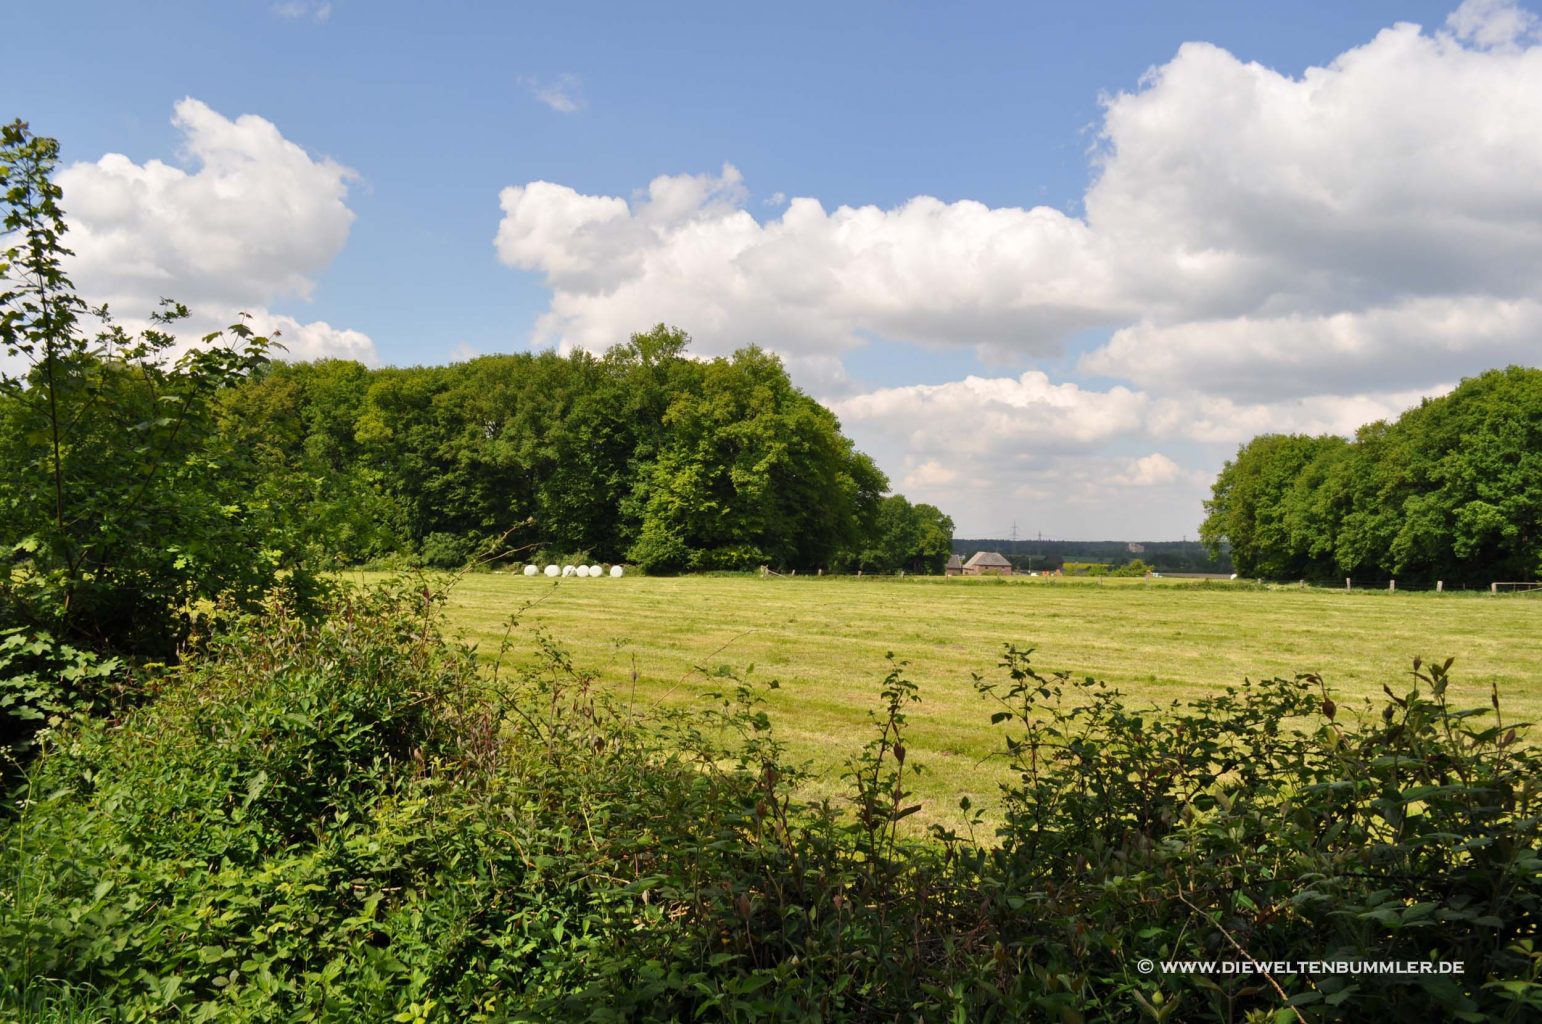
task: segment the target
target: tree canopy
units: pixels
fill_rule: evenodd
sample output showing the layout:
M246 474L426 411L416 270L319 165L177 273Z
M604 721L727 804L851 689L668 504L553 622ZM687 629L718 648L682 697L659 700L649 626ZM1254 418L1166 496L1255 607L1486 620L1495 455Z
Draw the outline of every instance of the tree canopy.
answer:
M250 461L218 428L219 400L265 363L268 342L239 324L176 357L171 325L187 316L187 309L167 301L152 317L155 326L134 337L112 322L105 308L89 310L63 270L66 228L59 189L51 179L59 145L16 122L5 127L0 142L0 186L4 193L4 251L0 253L0 352L24 368L20 375L0 373L0 549L0 631L61 639L90 650L162 658L172 657L186 636L198 606L252 607L284 575L292 586L308 580Z
M265 466L267 491L289 495L315 549L358 562L399 553L439 565L457 564L502 536L516 549L638 563L654 573L771 567L940 571L953 523L936 508L885 495L889 482L868 456L856 450L828 409L793 386L779 357L755 347L707 360L688 358L689 336L661 324L600 355L550 352L487 356L451 366L375 369L338 361L269 365L225 397L225 428Z
M1200 536L1214 550L1228 540L1239 573L1277 578L1323 578L1340 575L1482 583L1498 579L1527 580L1542 576L1542 370L1512 366L1467 379L1448 395L1423 401L1391 423L1380 421L1361 428L1352 442L1335 436L1262 435L1242 446L1216 479Z

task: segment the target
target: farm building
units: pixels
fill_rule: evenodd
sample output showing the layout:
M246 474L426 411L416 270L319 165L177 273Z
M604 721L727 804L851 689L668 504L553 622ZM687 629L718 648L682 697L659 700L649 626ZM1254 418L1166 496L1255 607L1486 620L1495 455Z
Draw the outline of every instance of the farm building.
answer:
M997 552L980 551L975 553L962 567L962 573L966 575L1013 575L1013 570L1011 563L1003 556Z
M944 570L945 575L951 577L963 574L963 561L960 555L955 553L950 555L946 563Z

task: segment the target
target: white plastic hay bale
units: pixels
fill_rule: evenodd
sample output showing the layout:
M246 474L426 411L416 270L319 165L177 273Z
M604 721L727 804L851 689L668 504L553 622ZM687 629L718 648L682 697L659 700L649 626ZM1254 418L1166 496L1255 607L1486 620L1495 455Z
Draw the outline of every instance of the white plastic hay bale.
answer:
M539 567L533 564L528 564L524 567L523 574L526 576L533 576L538 575L540 571Z
M587 578L590 574L589 566L580 564L575 569L575 576L582 578Z
M559 575L561 571L560 567L554 564L548 564L545 569L544 572L547 577L555 577Z
M610 571L610 576L613 578L621 578L624 574L624 568L620 565L613 565Z
M595 564L588 567L590 576L595 577L602 576L604 571L600 565Z
M562 567L561 574L564 577L569 577L575 575L576 571L576 567L570 564Z

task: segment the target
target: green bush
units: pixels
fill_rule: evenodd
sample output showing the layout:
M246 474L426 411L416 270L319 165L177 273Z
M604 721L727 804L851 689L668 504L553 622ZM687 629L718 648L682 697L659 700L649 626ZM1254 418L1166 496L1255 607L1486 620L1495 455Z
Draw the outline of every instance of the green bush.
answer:
M18 627L0 630L0 794L9 789L36 749L39 731L57 725L73 714L111 703L116 684L122 677L122 662L63 644L46 632Z
M452 569L460 568L472 557L477 545L473 539L461 535L440 532L428 535L421 543L421 561L423 565L431 568Z
M1190 704L1135 712L1099 681L1037 675L1024 652L1007 649L1007 685L980 684L982 691L1002 703L996 718L1018 725L1007 749L1021 782L1007 790L1000 848L976 852L990 922L1019 991L1039 1007L1139 1006L1156 1019L1236 1019L1246 1010L1273 1011L1282 1000L1256 976L1158 978L1131 974L1130 960L1304 960L1461 961L1464 975L1385 979L1277 977L1291 1011L1274 1019L1366 1019L1519 1019L1542 1006L1538 953L1533 946L1541 893L1536 752L1500 721L1497 692L1490 709L1458 710L1447 705L1448 665L1415 666L1415 688L1347 722L1317 676L1248 684ZM1034 893L1050 914L1023 916L1013 904Z
M374 909L413 867L412 848L433 786L449 771L457 696L475 675L470 654L444 645L431 628L431 594L381 593L347 600L323 625L309 625L282 613L248 621L219 638L204 657L167 677L156 700L116 721L84 720L56 731L32 775L2 855L7 903L0 924L0 946L9 951L6 981L19 990L44 978L96 986L129 1020L193 1014L194 1019L240 1010L251 1019L281 1019L299 1007L321 1008L332 977L347 974L363 1020L394 999L393 964L375 945Z

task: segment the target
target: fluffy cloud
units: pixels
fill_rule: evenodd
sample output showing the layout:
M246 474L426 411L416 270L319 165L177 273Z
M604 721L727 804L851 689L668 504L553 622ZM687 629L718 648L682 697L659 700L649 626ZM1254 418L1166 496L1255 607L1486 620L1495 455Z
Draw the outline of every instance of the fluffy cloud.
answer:
M726 351L748 342L774 338L792 355L846 349L861 343L864 334L940 344L963 341L1049 352L1064 334L1103 322L1116 302L1099 263L1090 256L1091 238L1086 225L1050 208L994 209L969 201L948 204L921 196L894 210L842 207L829 212L814 198L793 198L780 217L762 225L746 209L741 173L727 164L718 176L661 176L631 202L617 197L589 196L547 181L507 188L499 196L504 215L495 240L500 257L509 266L542 273L554 293L549 311L538 326L538 341L603 348L643 324L665 320L688 325L706 352Z
M1084 368L1154 387L1190 386L1218 392L1309 394L1412 386L1535 354L1542 265L1542 137L1525 126L1542 120L1542 46L1516 46L1535 19L1507 3L1468 3L1451 18L1456 35L1400 25L1296 80L1210 47L1191 43L1137 93L1118 97L1107 108L1104 171L1087 196L1088 223L1096 235L1139 259L1123 261L1120 280L1143 313L1084 363Z
M1117 330L1107 344L1079 361L1085 372L1136 379L1153 390L1170 392L1199 387L1208 392L1261 401L1274 396L1343 396L1366 390L1403 391L1490 367L1536 360L1542 338L1542 299L1465 296L1412 298L1393 306L1329 314L1186 321L1165 326L1147 323Z
M1216 469L1239 441L1267 431L1350 435L1362 424L1395 416L1424 397L1449 391L1450 381L1414 390L1247 401L1209 394L1157 397L1117 385L1105 391L1052 381L1042 372L1031 371L1016 378L970 377L958 382L882 389L829 403L850 435L890 473L896 486L914 500L929 501L951 512L963 536L998 536L1018 517L1053 536L1129 536L1134 529L1144 538L1191 534ZM1168 448L1136 456L1116 453L1148 445ZM1139 518L1132 521L1128 513L1137 492L1142 494Z
M1171 483L1183 476L1184 472L1174 460L1162 453L1158 452L1146 456L1130 460L1125 472L1115 477L1115 482L1132 487L1152 487Z
M334 327L325 321L302 322L292 317L262 311L249 317L248 323L257 333L274 338L281 349L275 356L295 361L306 361L324 358L351 359L373 367L379 362L373 341L369 336L356 330Z
M67 267L80 293L92 303L106 302L130 325L149 312L164 295L189 305L196 319L186 329L191 336L226 325L245 310L259 330L281 329L292 359L332 355L375 361L374 344L363 334L268 311L272 303L309 298L316 275L330 264L345 245L354 216L345 201L353 171L331 160L313 158L265 119L248 114L231 121L193 98L176 103L173 122L184 135L183 155L191 171L153 159L141 165L115 153L94 162L73 164L57 174L71 228L67 242L76 253Z
M1242 403L1223 396L1191 395L1179 398L1161 398L1150 402L1143 429L1151 437L1227 447L1266 432L1352 435L1359 426L1379 420L1391 419L1421 400L1448 392L1455 384L1454 380L1412 390L1341 395L1324 395Z
M575 113L587 105L583 92L581 78L568 72L558 76L554 81L542 82L537 76L522 76L519 81L537 100L558 113Z
M1532 13L1518 8L1512 0L1467 0L1447 20L1447 26L1457 37L1484 47L1510 47L1526 37L1537 38L1540 20Z
M1122 386L1099 392L1067 383L1055 384L1042 372L1030 371L1016 378L967 377L964 381L883 389L831 403L849 434L895 476L894 484L914 500L931 502L950 512L963 535L1000 535L1018 514L1054 535L1084 535L1102 529L1119 536L1117 521L1131 487L1181 493L1180 505L1195 499L1187 490L1194 481L1168 455L1156 451L1139 458L1102 455L1109 446L1133 441L1147 432L1151 400ZM1185 511L1171 525L1172 532L1187 529L1192 516Z
M1105 392L1085 390L1072 383L1053 384L1043 372L1029 371L1015 379L970 377L958 382L883 389L831 403L831 407L844 422L880 429L891 438L906 438L908 449L930 462L971 456L991 461L1010 461L1028 454L1087 452L1113 439L1135 435L1143 426L1148 398L1120 386Z

